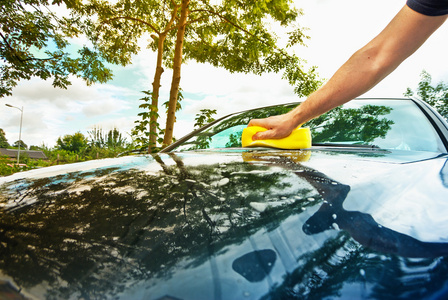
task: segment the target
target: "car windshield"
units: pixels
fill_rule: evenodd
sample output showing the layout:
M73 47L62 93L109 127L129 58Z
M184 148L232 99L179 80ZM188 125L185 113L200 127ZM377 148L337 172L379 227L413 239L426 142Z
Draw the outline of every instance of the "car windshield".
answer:
M443 145L436 131L421 109L412 100L382 99L356 99L340 107L334 109L304 124L303 127L309 127L311 131L313 146L323 145L328 146L351 146L420 151L443 152ZM191 137L180 142L172 151L187 151L191 150L229 148L242 147L241 142L242 132L251 119L283 114L289 111L301 103L293 103L250 110L230 115L197 132Z

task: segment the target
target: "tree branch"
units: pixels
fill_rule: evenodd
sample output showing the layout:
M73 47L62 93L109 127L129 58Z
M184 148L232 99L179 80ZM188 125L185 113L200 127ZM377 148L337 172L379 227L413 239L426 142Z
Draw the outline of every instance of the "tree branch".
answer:
M125 16L119 16L115 17L108 19L101 23L108 23L115 20L123 19L135 21L142 23L149 26L150 28L158 34L160 35L161 34L159 30L153 25L150 23L145 21L138 18Z
M189 21L186 23L187 26L193 23L195 23L207 18L205 15L204 17L200 17L196 19Z
M167 25L166 24L165 29L163 33L164 34L166 34L173 29L177 27L178 26L174 26L174 28L172 25L174 22L175 21L178 10L178 8L181 6L177 4L172 0L173 1L171 1L174 6L174 9L171 15L171 18Z
M206 5L210 7L210 9L207 9L195 10L195 12L206 12L216 16L222 20L230 24L236 28L253 37L260 42L265 45L273 48L276 50L286 58L289 60L293 61L294 59L286 52L275 44L271 45L269 45L263 40L258 37L254 34L243 28L234 22L223 16L219 13L214 11L210 6L206 4ZM302 75L305 75L305 71L304 73L299 67L298 70Z
M254 34L243 28L234 22L233 22L227 18L216 12L212 10L202 9L198 10L190 11L192 12L206 12L216 16L222 20L230 24L236 28L255 38L259 41L264 44L266 44L266 42L259 38ZM273 47L277 50L282 51L281 49L277 49L279 48L275 45ZM200 18L196 19L199 20ZM273 45L268 45L271 46Z
M15 59L21 63L32 60L49 60L53 58L42 59L34 58L28 58L24 59L20 57L17 53L16 49L10 45L7 38L0 32L0 36L1 36L4 42L4 43L11 53L11 57Z

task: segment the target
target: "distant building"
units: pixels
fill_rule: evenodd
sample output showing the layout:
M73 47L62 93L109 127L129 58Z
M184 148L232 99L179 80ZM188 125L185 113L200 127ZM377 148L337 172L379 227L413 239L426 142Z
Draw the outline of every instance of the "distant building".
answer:
M22 150L21 148L20 153L20 155L24 155L26 154L29 158L34 159L44 159L44 160L48 159L46 155L41 151L33 150ZM0 148L0 155L5 156L7 156L13 158L17 158L18 150L16 149L12 149Z

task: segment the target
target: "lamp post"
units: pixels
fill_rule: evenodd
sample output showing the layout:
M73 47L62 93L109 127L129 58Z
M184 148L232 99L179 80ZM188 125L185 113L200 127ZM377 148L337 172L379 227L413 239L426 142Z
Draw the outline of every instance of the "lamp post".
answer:
M4 104L9 107L15 108L21 111L20 127L19 134L18 148L17 161L18 166L20 162L20 153L21 135L22 128L23 112L23 105L22 108L17 107L9 104Z

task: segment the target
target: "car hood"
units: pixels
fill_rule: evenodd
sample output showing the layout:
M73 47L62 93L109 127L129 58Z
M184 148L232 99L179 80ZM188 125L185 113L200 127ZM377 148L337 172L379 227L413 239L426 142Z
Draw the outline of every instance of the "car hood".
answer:
M353 295L357 298L380 298L393 292L398 296L419 293L420 297L439 293L445 285L445 277L432 274L448 267L445 257L448 253L448 200L448 171L446 155L422 152L317 148L303 151L259 150L205 151L124 157L35 170L0 178L0 237L1 241L0 278L19 287L25 294L39 297L72 298L115 297L125 299L195 299L279 298L295 295L322 297ZM407 285L410 276L421 276L426 278L418 283ZM387 287L394 280L401 288ZM424 289L430 280L433 288Z

